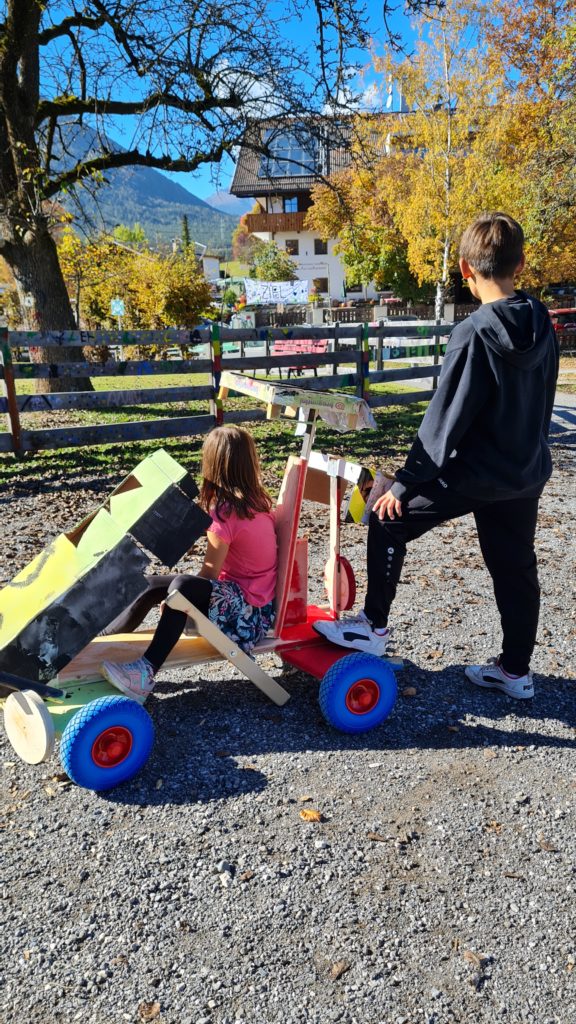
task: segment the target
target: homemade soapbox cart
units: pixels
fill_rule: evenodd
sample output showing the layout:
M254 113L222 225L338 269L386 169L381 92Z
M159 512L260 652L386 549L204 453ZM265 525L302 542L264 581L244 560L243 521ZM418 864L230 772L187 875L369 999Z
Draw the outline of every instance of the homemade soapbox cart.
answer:
M192 477L162 449L140 463L99 508L73 530L58 537L0 593L0 685L11 691L4 705L5 729L15 752L27 763L40 763L51 756L58 735L63 769L74 782L94 790L107 790L134 776L146 761L152 748L154 732L151 718L143 706L117 692L98 672L102 660L130 661L142 655L151 640L150 631L104 636L98 635L145 587L143 571L148 561L144 547L167 565L174 565L206 529L211 521L193 500L198 492ZM365 401L348 395L323 393L226 372L222 373L220 396L224 400L231 391L264 401L268 418L285 417L295 421L303 442L300 455L288 459L275 509L279 562L274 631L257 646L254 655L274 651L284 661L321 680L319 698L322 713L332 726L347 733L367 732L385 720L395 704L397 689L394 670L401 662L335 647L314 631L313 622L351 608L356 597L353 568L340 554L341 509L345 491L356 484L362 467L312 450L318 417L342 431L375 426ZM227 660L277 705L284 705L290 694L181 594L175 591L167 600L170 606L186 611L197 635L183 635L165 663L167 667L196 665L215 660ZM298 534L303 500L329 506L329 540L325 574L328 604L320 606L308 603L308 538Z

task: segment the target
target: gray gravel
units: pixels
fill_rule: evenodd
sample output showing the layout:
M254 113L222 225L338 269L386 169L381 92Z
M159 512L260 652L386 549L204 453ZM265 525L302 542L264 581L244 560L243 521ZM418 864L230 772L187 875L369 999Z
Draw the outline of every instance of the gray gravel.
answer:
M527 707L496 694L472 691L461 666L498 652L498 621L470 518L444 526L418 543L409 554L394 616L396 652L407 659L399 684L417 692L400 698L390 721L373 733L351 738L329 729L318 712L316 683L269 657L265 663L293 695L284 709L277 709L226 666L162 672L156 696L148 703L158 734L151 759L136 780L101 796L63 782L58 758L34 768L19 762L3 735L0 740L3 840L0 1021L4 1024L116 1024L151 1020L168 1024L443 1024L454 1022L570 1024L576 1020L576 853L574 840L576 688L574 680L574 451L559 444L555 449L556 472L543 499L538 543L544 606L535 663L537 696ZM0 577L6 579L52 535L92 506L96 497L94 482L65 491L49 489L43 497L17 484L4 496ZM365 533L363 527L345 527L344 545L362 587ZM314 550L313 581L321 575L325 526L316 506L306 519ZM313 825L299 818L302 808L318 808L323 820Z

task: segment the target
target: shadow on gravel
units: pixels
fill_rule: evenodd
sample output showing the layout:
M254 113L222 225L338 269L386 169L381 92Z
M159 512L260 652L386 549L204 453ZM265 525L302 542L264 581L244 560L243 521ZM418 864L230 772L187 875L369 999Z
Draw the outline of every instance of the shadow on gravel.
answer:
M237 679L158 683L158 695L147 704L157 730L154 752L141 774L129 783L102 796L110 802L146 806L206 803L262 793L268 785L268 775L283 774L282 760L289 756L302 773L302 792L313 788L317 758L340 751L348 765L356 752L376 756L384 773L395 765L395 753L401 750L442 751L524 747L575 748L576 684L555 676L535 676L536 698L524 704L494 693L474 690L463 677L463 666L455 665L433 672L408 663L399 678L400 693L407 684L416 689L416 696L400 697L389 720L374 731L355 736L337 732L324 721L317 700L317 685L308 677L287 670L279 678L293 697L281 710L265 702L250 685ZM267 755L266 764L258 763L259 755Z

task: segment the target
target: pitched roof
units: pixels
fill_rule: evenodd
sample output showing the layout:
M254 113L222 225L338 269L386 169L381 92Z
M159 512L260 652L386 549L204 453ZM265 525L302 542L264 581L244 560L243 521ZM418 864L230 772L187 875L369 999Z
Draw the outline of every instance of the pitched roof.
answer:
M242 144L230 190L231 194L240 197L250 197L291 193L309 190L318 182L334 175L350 166L352 159L353 126L351 122L334 121L332 127L325 119L312 129L306 132L306 125L301 122L284 121L280 123L267 120L253 126L252 137L248 134ZM289 134L299 141L305 156L306 141L316 147L318 154L317 160L308 152L307 157L316 164L316 171L311 173L289 173L289 168L295 164L287 156L283 158L288 173L275 175L273 171L280 170L282 162L274 152L274 142ZM273 138L266 140L266 133Z

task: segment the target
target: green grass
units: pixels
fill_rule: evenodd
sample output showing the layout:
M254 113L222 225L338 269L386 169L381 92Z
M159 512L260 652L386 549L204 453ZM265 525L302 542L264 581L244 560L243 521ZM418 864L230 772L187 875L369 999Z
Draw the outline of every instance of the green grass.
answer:
M185 440L180 438L115 444L41 452L18 459L11 455L0 453L0 484L16 477L34 489L39 489L50 481L59 482L90 479L112 481L122 477L142 458L159 447L164 447L197 475L199 470L199 455L203 437L195 436ZM409 406L393 407L375 411L379 430L341 434L319 423L316 447L358 462L376 465L401 458L409 446L425 409L425 402ZM206 414L209 410L208 400L146 404L99 410L60 410L21 414L22 429L43 429L54 427L102 424ZM301 442L293 436L293 424L283 421L246 423L256 440L271 484L281 475L288 454L299 452ZM137 390L165 387L206 386L210 380L208 373L194 374L145 375L132 377L96 377L91 380L96 391ZM370 390L375 394L408 392L413 390L413 383L373 383ZM248 396L228 399L224 409L252 409L259 404ZM17 390L20 395L35 394L35 381L17 380ZM354 371L354 364L340 367L343 374ZM400 364L395 361L384 367L408 368L408 364ZM354 394L356 389L349 387L341 390ZM297 384L300 378L292 377L288 383ZM3 417L0 421L0 430L5 429Z
M203 436L194 436L184 440L179 438L40 452L18 459L11 455L0 453L0 487L14 481L32 491L57 488L103 484L108 488L124 476L143 458L162 446L198 478ZM367 430L342 434L321 423L318 427L315 448L368 465L390 465L403 459L414 437L426 406L424 402L404 407L390 407L376 412L377 431ZM273 489L279 482L287 456L300 452L301 440L294 437L294 424L286 421L246 422L256 442L268 484Z

